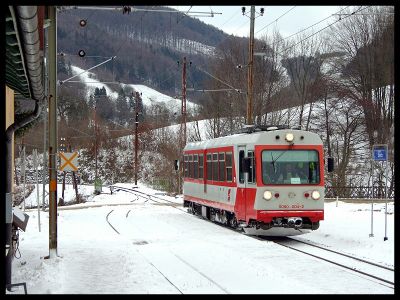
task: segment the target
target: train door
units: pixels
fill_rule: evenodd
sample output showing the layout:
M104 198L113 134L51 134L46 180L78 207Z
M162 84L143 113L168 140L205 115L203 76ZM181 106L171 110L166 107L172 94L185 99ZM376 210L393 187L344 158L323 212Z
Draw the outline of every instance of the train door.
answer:
M238 152L236 164L238 167L238 177L237 186L238 186L236 199L237 203L236 204L237 209L236 214L238 220L246 220L246 194L247 178L247 174L244 170L244 159L246 156L246 147L245 145L243 146L238 146Z

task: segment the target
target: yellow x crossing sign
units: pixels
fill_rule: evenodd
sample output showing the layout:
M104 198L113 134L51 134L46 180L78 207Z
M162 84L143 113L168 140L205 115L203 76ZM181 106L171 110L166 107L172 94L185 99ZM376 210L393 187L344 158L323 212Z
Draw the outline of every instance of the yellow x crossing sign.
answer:
M61 159L60 170L63 171L77 171L78 169L78 152L67 153L61 152L59 154Z

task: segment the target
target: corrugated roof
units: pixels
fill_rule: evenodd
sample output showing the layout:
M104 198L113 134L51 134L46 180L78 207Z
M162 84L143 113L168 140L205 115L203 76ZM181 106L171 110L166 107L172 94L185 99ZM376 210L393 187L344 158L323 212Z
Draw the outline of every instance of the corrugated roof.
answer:
M12 7L8 6L6 10L5 18L6 42L6 85L13 89L17 93L21 94L22 96L27 98L31 98L29 83L26 67L24 63L23 51L22 50L21 39L19 35L15 13Z

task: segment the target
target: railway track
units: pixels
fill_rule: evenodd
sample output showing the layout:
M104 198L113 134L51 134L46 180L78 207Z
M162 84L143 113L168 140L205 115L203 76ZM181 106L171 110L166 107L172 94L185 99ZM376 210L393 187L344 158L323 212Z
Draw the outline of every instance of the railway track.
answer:
M290 249L339 266L357 273L374 280L379 283L387 287L394 289L394 269L386 266L380 265L376 263L359 258L315 244L293 238L284 237L251 236L263 241L267 240ZM139 197L146 199L145 202L150 201L154 202L160 205L168 205L176 209L187 212L187 210L179 207L181 204L133 189L117 186L113 186L116 191L120 190L132 193ZM235 231L238 232L238 230L226 226L222 226ZM200 273L203 278L205 274ZM187 263L181 259L178 259L181 261ZM161 273L154 265L153 266ZM114 227L113 229L118 232ZM109 223L111 227L113 226ZM189 264L188 266L192 268Z
M179 203L162 198L154 195L142 192L138 190L124 187L117 186L113 185L114 186L111 186L115 192L119 191L119 190L131 193L139 197L146 199L145 202L150 201L157 203L159 205L167 205L179 210L186 212L186 209L180 208L183 204Z
M293 238L285 237L256 237L259 239L272 241L277 244L293 250L342 267L376 280L381 284L387 287L394 289L394 269L369 261L337 251L318 245Z
M212 290L209 292L216 293L229 294L229 291L224 288L211 278L199 270L180 256L174 253L164 253L164 256L169 254L170 258L176 261L176 267L182 270L186 270L191 272L195 272L198 279L193 282L196 282L196 286L190 286L180 278L176 274L175 270L171 270L168 263L165 265L165 256L161 259L155 259L156 255L152 256L148 255L147 251L138 251L156 271L160 273L180 294L184 294L186 292L191 293L191 289L198 288L198 284L201 283L201 285L210 287ZM123 190L134 193L135 192L139 194L138 196L146 199L145 202L149 200L158 203L162 203L159 201L164 201L175 204L178 203L154 196L157 200L152 199L153 195L141 192L135 191L131 189L121 188ZM109 222L109 217L114 210L112 210L106 215L106 220L110 227L119 235L122 234ZM129 209L125 216L127 219L131 210L130 211ZM171 207L178 209L178 207L172 206ZM186 209L179 209L182 210L186 212ZM147 243L139 243L141 245ZM179 273L185 273L184 271Z
M248 235L242 230L236 229L223 224L213 222L214 224L250 237L263 241L271 241L279 245L333 264L347 269L373 279L379 283L394 290L394 269L386 266L369 261L337 251L315 244L288 237L281 237L277 236L273 237L254 235Z

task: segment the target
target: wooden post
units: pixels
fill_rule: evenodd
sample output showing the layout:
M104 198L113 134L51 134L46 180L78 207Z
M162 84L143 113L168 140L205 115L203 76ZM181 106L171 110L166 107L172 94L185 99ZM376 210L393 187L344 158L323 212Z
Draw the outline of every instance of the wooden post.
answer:
M80 203L80 201L78 197L78 189L77 185L76 176L75 172L72 172L73 181L73 185L75 190L77 203Z

